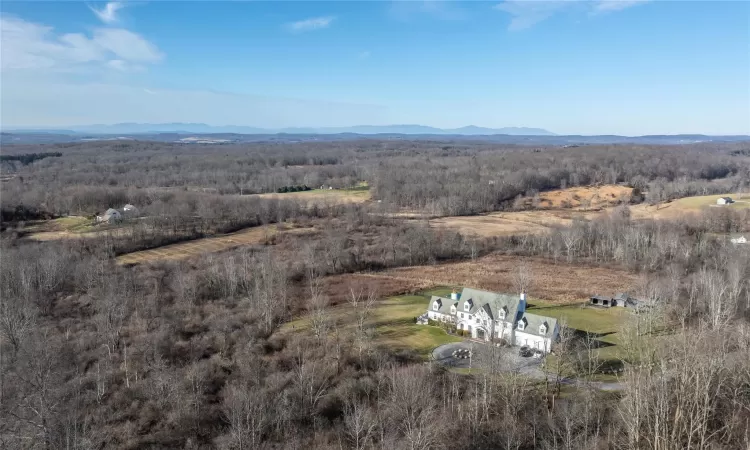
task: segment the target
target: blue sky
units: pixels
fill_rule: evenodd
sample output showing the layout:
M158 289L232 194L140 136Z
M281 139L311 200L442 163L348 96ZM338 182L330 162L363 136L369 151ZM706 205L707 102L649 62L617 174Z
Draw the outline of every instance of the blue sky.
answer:
M750 3L707 1L506 1L484 2L407 1L271 2L188 2L166 1L92 3L72 2L3 1L0 5L1 48L0 122L3 127L31 126L60 127L97 123L140 122L199 122L215 125L245 125L262 127L375 125L416 123L440 127L474 125L492 127L517 126L538 127L565 134L750 134Z

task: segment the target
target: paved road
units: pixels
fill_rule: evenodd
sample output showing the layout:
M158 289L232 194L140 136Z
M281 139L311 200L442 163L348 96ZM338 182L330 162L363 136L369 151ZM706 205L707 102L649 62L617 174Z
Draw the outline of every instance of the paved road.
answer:
M432 353L432 359L444 366L454 368L483 368L491 364L500 370L520 373L542 381L546 376L549 381L555 382L555 376L545 374L541 368L541 359L530 357L525 358L518 355L518 348L514 347L506 348L495 347L473 341L464 341L455 343L444 344L434 349ZM589 382L592 386L604 391L615 391L624 389L624 384L617 382ZM454 358L454 351L465 348L471 352L471 358ZM562 383L572 385L581 382L573 378L563 378Z

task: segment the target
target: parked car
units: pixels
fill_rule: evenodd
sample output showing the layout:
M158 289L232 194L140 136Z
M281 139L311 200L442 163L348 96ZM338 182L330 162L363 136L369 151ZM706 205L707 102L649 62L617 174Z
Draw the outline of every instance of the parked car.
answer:
M533 357L537 359L539 359L543 357L544 356L544 352L543 351L538 349L534 349L533 352Z
M528 346L522 346L519 351L519 355L523 357L528 357L532 356L533 352L531 350Z

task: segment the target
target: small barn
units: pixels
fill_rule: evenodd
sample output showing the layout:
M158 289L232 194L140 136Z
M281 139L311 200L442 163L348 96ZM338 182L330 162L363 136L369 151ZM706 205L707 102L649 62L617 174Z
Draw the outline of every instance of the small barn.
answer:
M138 212L137 208L133 205L131 204L127 204L122 208L123 214L128 215L134 215L138 213Z
M721 197L716 200L716 204L719 205L725 205L730 204L734 202L731 197Z
M605 296L602 296L597 295L590 297L590 305L608 308L612 306L613 298Z

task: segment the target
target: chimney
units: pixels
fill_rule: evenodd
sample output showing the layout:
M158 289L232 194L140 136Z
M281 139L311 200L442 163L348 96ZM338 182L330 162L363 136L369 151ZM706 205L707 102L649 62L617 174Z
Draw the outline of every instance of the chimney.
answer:
M520 295L518 310L519 313L523 313L525 312L526 302L526 295L525 291L522 291Z
M458 292L454 289L453 290L451 294L451 300L458 301L460 296Z

